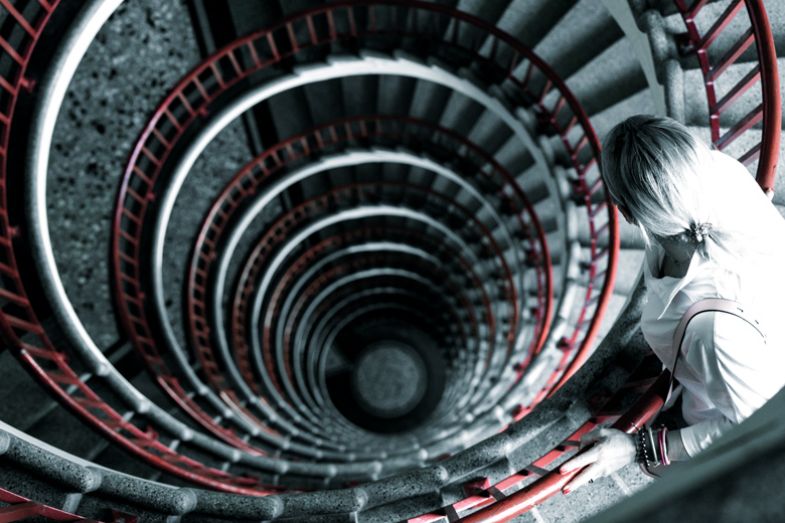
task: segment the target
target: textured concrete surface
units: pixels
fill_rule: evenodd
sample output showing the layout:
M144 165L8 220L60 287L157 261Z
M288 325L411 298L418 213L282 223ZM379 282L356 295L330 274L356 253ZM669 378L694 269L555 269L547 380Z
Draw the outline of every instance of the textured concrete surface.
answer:
M199 60L186 9L180 1L137 0L124 3L99 33L80 66L70 87L56 127L48 177L47 202L54 253L66 291L89 333L102 349L118 339L111 302L108 258L113 204L124 166L132 146L145 121L171 86Z
M174 206L164 243L163 274L165 301L172 325L181 340L181 344L185 344L182 319L182 299L186 274L190 260L190 255L194 240L211 203L238 171L252 158L240 120L234 122L218 135L208 146L192 168L182 187Z
M360 358L353 376L354 389L361 404L371 412L381 417L394 417L402 415L414 408L424 395L426 386L426 369L421 357L412 349L404 344L388 341L382 341L369 348Z

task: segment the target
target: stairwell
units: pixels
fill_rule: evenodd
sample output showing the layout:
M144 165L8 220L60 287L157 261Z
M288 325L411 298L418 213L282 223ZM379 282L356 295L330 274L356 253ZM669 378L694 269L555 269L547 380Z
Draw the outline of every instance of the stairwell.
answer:
M2 0L2 223L2 326L6 344L0 355L0 519L139 521L488 521L494 508L546 492L528 511L514 507L500 521L601 521L638 515L667 489L632 466L565 497L549 472L575 450L577 438L600 422L623 424L647 415L633 406L660 374L636 326L643 292L639 275L644 245L637 232L608 209L596 166L599 142L615 123L632 114L666 111L760 172L754 148L769 136L753 69L761 62L755 45L733 47L749 27L745 4L764 5L777 50L783 50L785 11L781 2L698 1L694 30L704 35L737 6L739 12L712 37L708 57L733 57L712 79L722 109L712 130L703 72L676 1L646 0L382 2L102 1ZM709 496L692 513L732 522L744 504L715 512ZM711 476L703 459L684 480L699 486ZM776 175L772 202L783 212L782 176ZM738 122L753 122L734 140ZM780 474L759 466L755 474Z

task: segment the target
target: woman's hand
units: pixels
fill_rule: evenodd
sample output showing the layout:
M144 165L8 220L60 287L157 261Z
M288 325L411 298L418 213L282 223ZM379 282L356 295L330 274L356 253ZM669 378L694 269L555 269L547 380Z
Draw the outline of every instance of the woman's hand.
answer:
M562 475L585 467L587 467L562 488L564 493L568 493L595 479L608 475L635 461L636 453L636 446L634 437L616 429L603 428L582 438L580 448L585 448L591 444L591 448L562 464L559 470Z

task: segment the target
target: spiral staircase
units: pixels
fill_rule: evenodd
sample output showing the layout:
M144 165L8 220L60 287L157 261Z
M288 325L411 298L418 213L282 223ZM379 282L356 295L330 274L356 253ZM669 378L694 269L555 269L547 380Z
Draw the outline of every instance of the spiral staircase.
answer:
M627 223L619 223L605 195L598 168L601 138L618 121L637 113L667 113L742 161L782 210L785 191L777 174L781 122L777 47L785 53L785 5L775 0L0 0L0 521L624 521L646 514L647 521L673 516L650 508L662 496L670 496L669 511L694 503L694 513L736 522L738 514L715 497L684 499L732 465L738 484L783 477L776 465L739 473L738 461L695 460L670 492L633 466L562 496L560 489L570 478L550 471L577 450L577 440L594 427L611 424L629 432L649 420L661 404L666 375L636 329L643 290L639 275L644 242ZM777 430L765 417L783 404L779 396L737 429L747 464L763 450L780 453ZM748 488L762 519L781 514Z

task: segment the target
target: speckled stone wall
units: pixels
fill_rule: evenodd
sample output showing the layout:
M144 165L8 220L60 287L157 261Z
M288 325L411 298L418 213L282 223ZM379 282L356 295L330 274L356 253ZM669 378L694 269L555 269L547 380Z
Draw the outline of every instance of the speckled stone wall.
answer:
M182 1L135 0L123 4L99 33L76 73L68 92L57 124L51 158L47 191L47 201L53 247L63 283L77 313L98 345L103 348L115 342L119 337L112 312L108 262L113 202L129 151L147 119L160 101L181 76L198 63L199 55L187 9ZM185 185L183 195L186 200L203 200L202 196L213 192L215 175L233 170L237 156L226 143L245 144L236 134L227 140L219 139L215 145L223 148L221 154L207 155L197 164L198 181ZM184 224L172 223L177 236L175 245L183 244L183 252L167 251L167 259L184 261L188 243L180 242L191 234L198 217L179 210L183 207L179 202L175 218ZM241 150L240 156L244 162L248 154ZM176 269L166 273L176 274Z

